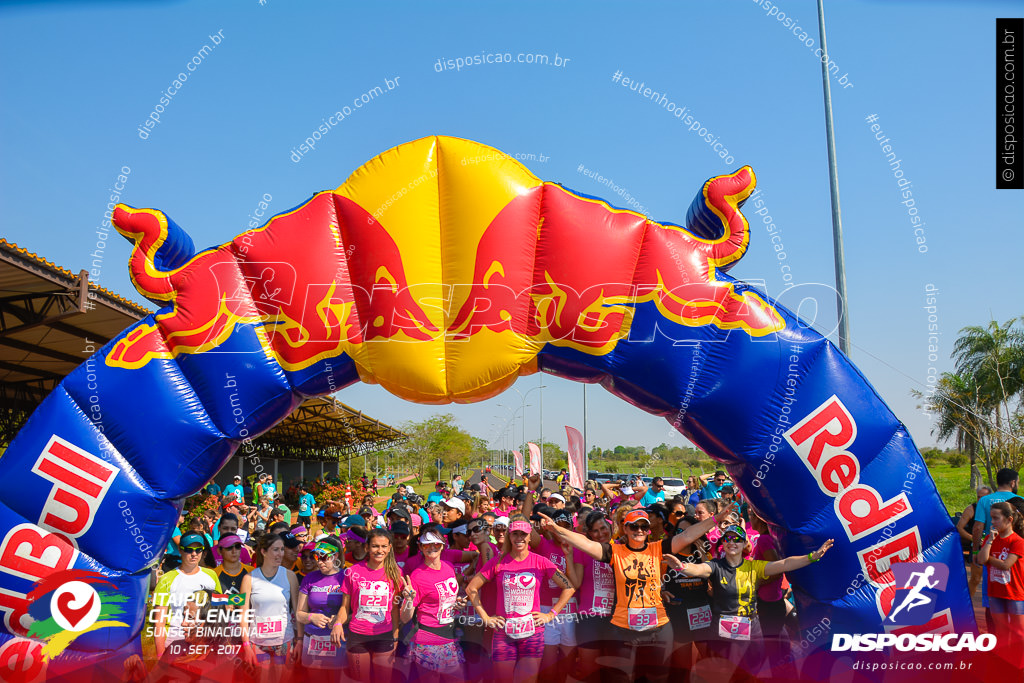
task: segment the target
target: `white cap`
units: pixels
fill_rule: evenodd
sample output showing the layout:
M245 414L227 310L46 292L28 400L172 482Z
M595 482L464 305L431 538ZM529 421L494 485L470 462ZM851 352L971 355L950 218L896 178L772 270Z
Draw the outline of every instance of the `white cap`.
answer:
M509 517L497 517L494 524L496 526L503 526L508 527L510 523Z
M624 486L620 488L621 493L628 496L628 495L632 495L635 493L634 489L630 486Z
M416 493L411 485L405 485L407 489L407 492L412 493Z
M418 541L419 544L440 544L447 545L443 537L434 531L429 531L421 536Z
M556 493L549 495L549 500L559 500L565 503L566 499L560 494Z
M458 498L454 498L454 497L442 502L442 506L443 505L450 508L457 509L464 515L465 513L465 506L464 501Z

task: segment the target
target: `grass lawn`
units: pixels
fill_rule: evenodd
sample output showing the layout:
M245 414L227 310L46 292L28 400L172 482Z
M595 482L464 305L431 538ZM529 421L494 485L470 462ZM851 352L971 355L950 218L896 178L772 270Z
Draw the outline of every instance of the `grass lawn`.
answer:
M959 513L968 505L976 500L976 493L969 487L970 479L970 468L968 464L961 467L952 467L945 463L929 466L929 471L934 480L941 498L947 509L951 513Z

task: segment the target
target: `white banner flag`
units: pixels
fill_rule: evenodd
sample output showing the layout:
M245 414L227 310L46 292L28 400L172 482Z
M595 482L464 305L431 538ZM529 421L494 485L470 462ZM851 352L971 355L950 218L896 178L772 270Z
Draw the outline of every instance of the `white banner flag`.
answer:
M522 453L516 450L513 450L514 460L514 475L516 479L518 479L523 476L524 468L524 459Z
M540 449L535 443L527 443L530 454L530 464L531 474L541 474L541 466Z
M580 431L567 425L566 429L568 440L568 462L569 482L571 486L582 491L586 477L584 470L584 451L583 438Z

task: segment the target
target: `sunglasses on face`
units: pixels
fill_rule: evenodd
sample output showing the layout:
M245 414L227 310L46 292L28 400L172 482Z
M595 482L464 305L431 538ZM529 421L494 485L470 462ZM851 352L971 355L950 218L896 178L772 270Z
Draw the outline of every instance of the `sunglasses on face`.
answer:
M325 561L331 557L333 553L322 551L315 551L315 556L317 560L321 561Z
M633 531L650 532L651 528L649 524L639 523L631 523L624 525L629 529Z
M744 540L736 536L730 536L732 535L724 537L724 542L729 543L742 543Z
M222 548L222 550L228 550L237 551L241 549L242 545L243 544L236 544Z
M409 538L409 534L393 534L394 539L407 539Z
M489 530L491 528L488 526L479 526L468 530L470 534L474 534L484 532Z
M189 547L183 548L181 550L182 553L189 553L200 554L204 551L204 547Z

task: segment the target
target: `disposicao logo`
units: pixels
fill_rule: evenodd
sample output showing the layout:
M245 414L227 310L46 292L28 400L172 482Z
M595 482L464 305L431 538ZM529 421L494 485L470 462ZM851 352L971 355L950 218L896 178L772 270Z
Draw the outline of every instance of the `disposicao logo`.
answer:
M926 624L935 614L938 595L946 590L949 572L948 566L938 563L909 562L892 564L892 570L896 589L890 610L883 623L887 627L898 628ZM882 634L833 634L832 651L880 651L887 647L894 647L899 651L990 651L995 647L996 637L991 634L922 633L886 633Z
M934 615L938 594L945 591L948 579L949 567L939 563L897 563L892 565L895 586L903 586L896 589L891 609L885 620L886 624L905 626L922 625L928 622Z
M109 627L122 627L129 628L129 624L119 620L127 617L124 605L128 598L115 592L113 583L97 572L71 569L54 573L38 582L27 597L29 604L27 613L35 619L26 635L45 641L41 654L48 659L56 659L79 635ZM96 590L99 585L109 586L111 590Z

